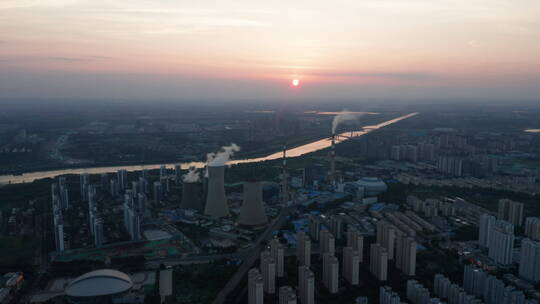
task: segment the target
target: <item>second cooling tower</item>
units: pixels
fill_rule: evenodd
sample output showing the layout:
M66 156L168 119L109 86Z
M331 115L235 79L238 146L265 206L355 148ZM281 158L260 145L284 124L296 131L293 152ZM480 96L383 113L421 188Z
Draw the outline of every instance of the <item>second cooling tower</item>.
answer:
M238 220L238 224L245 225L254 226L266 224L268 220L265 211L262 198L262 182L245 182L243 186L244 190L244 199L243 203Z
M215 218L219 218L229 216L229 208L228 208L224 185L224 166L207 166L208 174L208 179L207 194L206 203L204 211L204 214Z
M203 210L203 202L201 196L202 192L201 190L202 184L199 182L183 182L182 197L180 208L185 209L193 209L202 212Z

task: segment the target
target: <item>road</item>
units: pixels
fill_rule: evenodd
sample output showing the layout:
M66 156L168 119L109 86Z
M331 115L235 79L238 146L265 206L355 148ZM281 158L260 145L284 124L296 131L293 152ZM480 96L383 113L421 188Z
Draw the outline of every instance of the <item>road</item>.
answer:
M259 259L261 248L261 244L263 241L267 241L273 236L273 232L277 230L282 226L291 210L291 206L286 208L282 209L281 213L259 238L258 238L249 255L243 262L235 274L231 278L227 283L225 287L219 292L216 298L213 302L213 304L223 304L227 300L227 296L238 287L238 286L245 277L247 273L253 266L255 262Z

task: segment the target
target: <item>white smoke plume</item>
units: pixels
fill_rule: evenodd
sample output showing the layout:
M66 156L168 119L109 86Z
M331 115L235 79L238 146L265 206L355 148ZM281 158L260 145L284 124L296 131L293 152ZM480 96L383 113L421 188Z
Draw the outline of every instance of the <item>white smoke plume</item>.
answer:
M221 150L215 153L208 153L207 156L207 165L212 167L219 166L224 166L234 154L236 152L240 151L240 147L233 143L230 145L221 147Z
M188 173L183 176L183 181L186 182L191 183L199 181L199 174L198 170L194 167L190 167Z
M356 121L359 117L363 115L364 114L358 113L350 112L345 109L338 114L334 117L332 124L332 134L335 134L336 131L338 126L342 123L349 121Z

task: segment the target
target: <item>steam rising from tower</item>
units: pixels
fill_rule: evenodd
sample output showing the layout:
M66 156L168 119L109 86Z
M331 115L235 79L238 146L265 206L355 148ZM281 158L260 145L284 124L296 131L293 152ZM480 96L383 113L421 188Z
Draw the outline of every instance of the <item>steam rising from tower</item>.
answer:
M194 167L190 167L188 173L183 176L183 181L186 182L191 183L200 181L199 180L199 174L198 170Z
M212 152L207 154L207 164L209 167L214 166L225 166L226 164L229 160L234 154L236 152L240 151L240 147L233 143L231 145L227 146L223 146L220 151L216 152L217 153Z
M336 135L335 134L337 130L337 127L342 123L349 121L357 121L357 120L361 115L360 113L356 113L350 112L345 109L338 114L334 117L332 124L332 134Z

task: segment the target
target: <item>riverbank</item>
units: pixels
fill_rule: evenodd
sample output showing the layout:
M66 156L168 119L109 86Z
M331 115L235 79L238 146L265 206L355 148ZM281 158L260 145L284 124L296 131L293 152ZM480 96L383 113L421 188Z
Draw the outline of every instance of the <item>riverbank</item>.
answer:
M80 174L84 173L97 174L115 172L120 169L124 169L128 171L138 171L144 169L157 169L164 164L168 168L173 168L176 163L155 163L153 164L140 164L130 165L118 164L110 166L102 166L79 168L60 169L44 171L27 172L20 175L0 175L0 184L27 183L32 182L37 179L49 178L53 178L57 176L69 174ZM336 144L355 137L362 136L368 133L417 115L419 113L411 113L371 126L364 126L363 130L351 132L344 132L337 137ZM328 138L324 138L312 142L287 149L287 157L297 157L312 152L324 149L330 147L332 141ZM266 156L236 160L229 162L230 165L257 162L268 160L274 160L282 157L282 150ZM200 168L204 167L205 162L188 162L179 164L184 170L192 166Z

